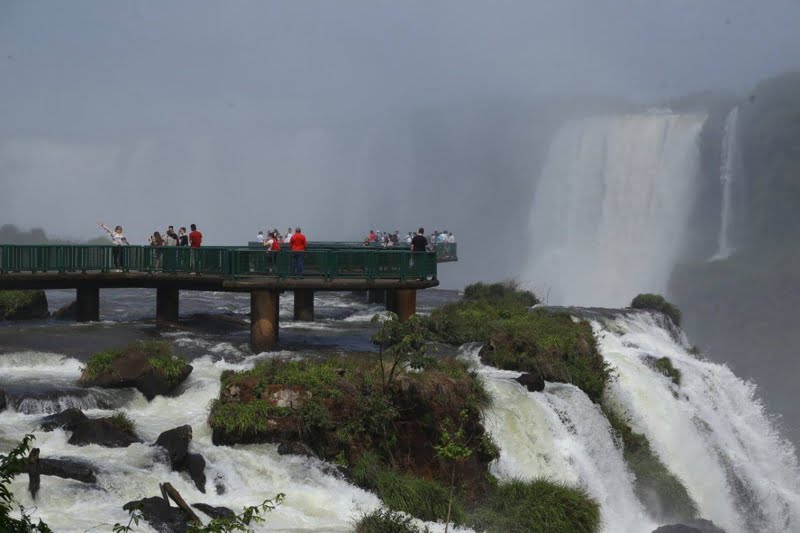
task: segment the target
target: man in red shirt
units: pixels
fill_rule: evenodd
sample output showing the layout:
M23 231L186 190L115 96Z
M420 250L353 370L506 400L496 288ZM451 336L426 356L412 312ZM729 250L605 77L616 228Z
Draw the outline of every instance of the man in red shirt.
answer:
M197 228L195 224L190 224L191 231L189 237L189 243L192 248L200 248L202 241L202 234Z
M297 227L289 242L292 253L290 265L290 275L295 275L298 277L302 277L303 273L303 255L306 250L307 244L307 239L302 233L300 227Z

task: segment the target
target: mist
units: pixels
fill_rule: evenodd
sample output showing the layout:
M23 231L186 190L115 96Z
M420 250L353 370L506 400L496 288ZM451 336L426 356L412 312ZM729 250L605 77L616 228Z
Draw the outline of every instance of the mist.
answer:
M261 229L301 226L311 239L359 239L370 229L410 231L420 227L453 231L460 244L461 263L443 268L443 285L455 288L473 280L517 277L525 252L533 191L550 140L561 122L578 113L630 106L656 105L673 97L708 89L745 93L757 79L797 66L800 41L794 22L800 19L800 5L792 1L772 1L768 9L743 0L640 2L608 1L448 2L143 2L132 4L3 2L0 14L0 222L45 229L50 235L89 238L99 235L95 221L123 225L131 241L142 244L155 229L197 223L209 244L243 244Z

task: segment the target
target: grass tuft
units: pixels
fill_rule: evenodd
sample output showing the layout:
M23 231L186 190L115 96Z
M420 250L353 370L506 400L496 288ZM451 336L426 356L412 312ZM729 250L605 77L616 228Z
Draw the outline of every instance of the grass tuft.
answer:
M364 513L356 523L354 529L356 533L430 533L427 527L421 529L415 525L412 517L386 509L382 508L376 510L371 513Z
M122 351L120 350L107 350L109 351L98 352L92 355L88 361L84 370L85 377L91 380L96 378L111 365L114 360L121 355Z
M532 481L513 480L500 484L492 494L486 506L479 508L472 514L469 525L478 531L499 531L511 533L594 533L600 530L601 524L600 508L597 502L590 498L583 489L569 487L561 484L539 479Z
M681 312L679 308L667 301L663 296L655 294L638 294L632 301L630 307L636 309L641 309L658 311L664 314L670 318L676 326L680 326L681 320Z
M134 420L129 417L126 413L120 412L115 412L110 418L111 424L118 429L131 433L135 433L136 424Z
M656 360L654 364L655 368L662 374L670 378L675 385L680 386L681 382L681 372L673 366L671 359L667 357L663 357Z

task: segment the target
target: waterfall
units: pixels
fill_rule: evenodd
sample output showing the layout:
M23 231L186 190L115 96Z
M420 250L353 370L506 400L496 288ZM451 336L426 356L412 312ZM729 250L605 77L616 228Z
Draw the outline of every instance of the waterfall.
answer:
M655 112L644 114L590 118L569 122L560 129L552 143L534 196L530 222L532 239L525 279L542 295L549 294L550 304L623 305L640 292L665 292L670 273L683 248L688 229L688 221L695 197L696 176L699 168L699 141L705 115Z
M738 107L734 107L727 116L724 127L723 134L721 157L720 179L722 190L722 197L720 230L718 244L718 252L711 260L726 259L732 252L730 241L730 227L732 223L732 189L738 162Z

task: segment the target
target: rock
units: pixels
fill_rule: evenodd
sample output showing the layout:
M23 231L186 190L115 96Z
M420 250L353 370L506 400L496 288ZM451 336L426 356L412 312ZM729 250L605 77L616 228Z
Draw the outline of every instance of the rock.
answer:
M23 320L49 318L49 313L46 295L43 290L9 290L7 291L0 291L0 320Z
M96 444L107 447L127 447L134 443L142 442L131 429L115 424L112 418L108 417L109 418L87 419L77 425L68 441L70 445L82 446L90 444Z
M128 511L140 509L142 516L155 530L166 533L183 533L187 531L189 518L184 511L177 507L172 507L163 497L150 497L140 500L132 501L127 503L123 506L123 510Z
M192 436L192 429L190 425L185 425L163 432L158 438L155 445L164 448L167 452L171 466L174 471L184 472L188 473L190 477L201 492L205 493L205 487L206 479L204 470L205 468L205 459L201 454L193 453L189 453L188 449Z
M184 425L161 433L154 444L163 448L167 451L173 470L179 470L188 455L188 447L192 437L192 429L190 425Z
M294 455L307 456L317 458L317 454L307 445L305 443L294 441L289 442L281 442L279 445L277 450L280 455Z
M655 533L725 533L725 531L717 526L711 521L704 519L692 519L685 523L661 526L652 532Z
M95 483L97 480L96 476L97 472L96 468L90 463L76 458L40 458L38 461L38 475L45 475L54 476L68 479L72 479L86 483ZM30 465L27 461L21 464L23 473L27 473L30 469Z
M2 389L0 389L0 412L1 412L6 409L7 405L7 401L5 391Z
M77 300L63 306L53 313L53 318L60 320L75 320L77 317Z
M87 386L95 386L109 388L119 388L134 387L144 394L147 399L151 400L158 395L168 395L189 376L193 369L191 365L184 365L179 376L171 380L167 379L161 372L153 368L149 361L151 356L147 351L138 349L128 349L115 358L101 371L97 375L90 378L85 370L81 377L80 384Z
M197 453L189 453L182 469L180 470L187 472L200 492L205 493L206 476L204 471L206 462L203 456Z
M523 373L515 380L519 383L528 389L528 391L535 392L541 392L545 387L545 382L544 378L540 375L536 375L529 373Z
M232 518L237 515L230 509L226 507L222 506L217 507L202 503L195 503L191 506L201 511L213 519L220 518Z
M41 420L41 430L48 432L55 429L62 428L67 431L74 431L82 423L89 419L79 409L75 408L69 408L69 409L52 415L46 416Z

